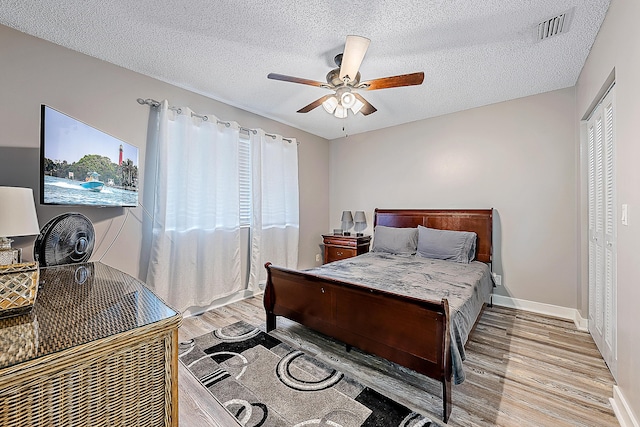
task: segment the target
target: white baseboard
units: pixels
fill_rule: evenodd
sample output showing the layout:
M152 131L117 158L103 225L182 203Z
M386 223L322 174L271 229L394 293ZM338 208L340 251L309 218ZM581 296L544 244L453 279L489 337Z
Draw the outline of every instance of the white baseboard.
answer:
M574 322L576 325L577 329L584 332L588 332L589 331L588 326L588 319L583 318L577 309L576 311L575 309L575 315Z
M623 394L619 387L614 385L613 388L613 398L609 399L617 419L621 427L640 427L640 425L638 421L635 417Z
M262 294L264 292L262 290L255 292L248 290L244 290L235 293L226 297L221 298L215 301L208 306L204 307L190 307L183 312L183 317L188 317L198 315L210 310L217 308L245 299L250 298L256 295Z
M492 297L492 302L499 306L509 307L537 313L561 318L573 321L577 329L586 332L588 331L588 320L583 318L577 309L568 308L549 304L536 302L493 294Z

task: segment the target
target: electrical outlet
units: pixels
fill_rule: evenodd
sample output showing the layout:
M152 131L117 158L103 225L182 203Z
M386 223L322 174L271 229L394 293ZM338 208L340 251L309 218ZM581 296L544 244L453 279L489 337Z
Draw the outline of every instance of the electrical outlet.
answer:
M316 262L320 262L321 260L321 256L320 254L316 254Z
M501 277L501 276L494 272L492 274L494 281L494 282L496 286L502 286Z

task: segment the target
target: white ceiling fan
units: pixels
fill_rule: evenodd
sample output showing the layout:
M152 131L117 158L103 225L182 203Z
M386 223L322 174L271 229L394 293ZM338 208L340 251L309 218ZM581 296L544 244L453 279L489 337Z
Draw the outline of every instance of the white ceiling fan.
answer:
M361 90L373 90L422 84L424 77L424 73L420 72L387 77L361 82L361 77L359 69L370 43L370 39L359 36L351 35L346 38L344 53L337 55L334 60L338 68L329 71L326 77L326 83L307 79L272 73L266 76L270 79L285 81L325 88L334 91L334 93L323 96L297 111L299 113L306 113L321 105L329 113L339 118L347 118L349 108L355 115L359 112L366 116L378 110L357 92Z

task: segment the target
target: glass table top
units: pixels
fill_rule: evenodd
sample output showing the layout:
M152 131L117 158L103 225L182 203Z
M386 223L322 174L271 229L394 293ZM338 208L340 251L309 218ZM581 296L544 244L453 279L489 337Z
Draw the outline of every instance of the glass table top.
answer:
M33 308L29 313L0 320L0 369L58 352L174 317L177 325L181 315L166 305L138 279L102 263L85 263L41 268L38 292Z

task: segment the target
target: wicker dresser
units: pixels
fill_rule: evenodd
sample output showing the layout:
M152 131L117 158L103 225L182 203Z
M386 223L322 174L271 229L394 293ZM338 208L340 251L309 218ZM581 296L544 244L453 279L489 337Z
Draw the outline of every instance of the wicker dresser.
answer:
M0 427L26 426L125 426L130 427L177 426L177 329L181 322L181 315L168 307L135 278L101 263L87 263L45 268L40 271L40 285L34 308L29 314L0 320Z

